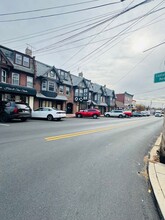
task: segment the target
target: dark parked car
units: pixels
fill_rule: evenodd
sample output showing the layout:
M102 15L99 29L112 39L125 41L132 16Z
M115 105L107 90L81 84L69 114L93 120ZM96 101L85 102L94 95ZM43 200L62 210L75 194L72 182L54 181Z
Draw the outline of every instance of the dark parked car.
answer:
M133 116L136 117L141 117L142 116L141 112L139 112L135 111L134 113L133 111Z
M15 101L4 102L6 101L1 101L0 104L0 120L1 122L5 122L9 121L13 119L20 119L21 121L25 121L29 118L31 117L31 110L29 106L27 104L14 102Z
M95 118L99 117L101 113L100 112L99 110L95 109L84 109L86 110L81 110L75 113L76 117L80 118L85 117L91 117Z

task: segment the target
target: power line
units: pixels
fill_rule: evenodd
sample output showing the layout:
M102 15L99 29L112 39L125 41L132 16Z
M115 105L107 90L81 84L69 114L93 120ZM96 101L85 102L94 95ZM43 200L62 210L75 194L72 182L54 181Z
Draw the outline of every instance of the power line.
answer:
M48 51L60 48L68 45L69 43L69 45L73 43L76 43L82 40L93 37L93 36L97 36L98 34L97 32L96 34L90 35L73 41L71 41L68 43L62 44L64 45L59 45L55 47L53 47ZM112 27L101 32L103 33L111 30L126 24L143 17L147 14L143 14L145 15L140 16L128 21ZM152 23L150 22L149 24L141 26L141 27L129 32L126 33L129 33L134 32L146 27L147 27L154 24L159 22L165 19L161 19L157 21ZM58 51L47 53L45 54L51 54L67 50L78 48L84 46L86 46L91 43L87 43L82 45L81 45L67 49L63 49ZM106 38L101 40L99 40L92 43L97 43L108 39L110 38ZM150 14L157 12L157 10L154 11L150 13L148 14ZM160 14L158 18L161 16L165 14L164 13L161 15ZM153 19L152 21L156 19L157 19L157 18ZM42 54L40 55L43 55L43 51ZM54 37L56 37L55 35ZM47 52L46 50L45 52Z
M127 30L128 30L134 26L138 22L140 21L135 21L135 22L123 30L118 33L117 36L116 36L113 38L109 40L100 46L98 47L94 50L79 60L80 64L84 63L86 58L88 58L88 62L89 60L89 56L90 56L94 53L101 49L102 51L103 47L107 47L107 43L108 45L111 41L111 43L116 40L117 37L121 35L121 34ZM144 2L142 2L140 3L135 6L133 6L133 9L134 8L139 6L140 5L144 4ZM162 4L163 1L160 3L151 10L149 11L151 11L157 7L161 4ZM107 51L110 50L108 49L110 48L106 49L106 51L104 51L101 55L103 54ZM74 64L70 66L70 67L74 66ZM145 18L144 17L142 18L141 19L141 20ZM113 46L111 48L115 46L113 44ZM132 6L131 8L128 9L132 9ZM98 56L100 57L100 55ZM81 62L82 61L84 62ZM77 62L76 63L77 65Z
M51 7L39 9L32 10L22 11L8 13L4 13L0 14L0 16L6 16L13 15L22 14L31 13L43 11L55 9L59 8L63 8L67 7L80 5L93 2L100 1L98 0L91 0L89 1L88 1L76 3L64 5Z
M97 24L92 27L88 28L87 29L80 32L76 34L66 38L57 42L44 47L39 49L33 52L37 52L42 51L46 49L46 50L53 47L54 45L58 43L58 44L63 42L67 40L69 40L78 36L79 35L89 31L109 21L119 16L124 14L129 11L133 9L146 3L146 0L142 2L123 11L114 16L111 17L106 20L103 21Z
M165 40L164 42L158 44L150 48L143 51L144 52L146 52L153 49L158 47L164 44L165 44Z
M82 9L75 10L66 12L59 13L47 15L38 16L25 18L12 19L4 20L0 20L0 22L11 22L20 21L33 20L47 18L51 17L64 15L71 14L75 13L80 12L91 10L96 9L103 7L107 7L107 6L120 3L121 2L115 2L113 3L109 3L101 5L90 7Z
M67 29L72 27L77 26L81 24L89 22L93 20L96 20L100 18L106 17L110 15L115 13L115 11L113 12L109 12L105 14L97 16L92 17L87 19L84 19L74 22L59 26L52 28L46 29L42 31L36 32L33 33L28 35L24 35L17 37L12 38L4 40L5 41L1 41L2 43L6 43L15 42L22 40L26 40L32 38L45 35L46 34L47 34Z

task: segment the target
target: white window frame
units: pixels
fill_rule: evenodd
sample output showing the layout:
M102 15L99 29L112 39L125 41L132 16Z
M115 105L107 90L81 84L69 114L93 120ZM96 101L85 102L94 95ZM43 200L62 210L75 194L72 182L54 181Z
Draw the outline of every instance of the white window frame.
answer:
M23 57L21 54L17 53L16 52L15 59L15 63L19 65L22 65Z
M51 81L49 81L48 84L48 91L53 92L55 91L55 83ZM53 89L54 90L50 89L50 85L52 89L53 87Z
M65 86L61 85L59 87L59 94L64 94L64 87Z
M29 69L30 65L30 58L25 56L23 56L23 65L24 67L28 67Z
M43 81L42 82L42 91L47 91L47 81L45 80Z
M67 86L66 89L66 94L68 97L71 93L71 88Z
M27 87L32 88L33 88L33 77L27 76Z
M12 84L15 85L19 85L19 74L17 73L12 73Z
M7 73L3 68L1 71L1 82L6 83L7 81Z

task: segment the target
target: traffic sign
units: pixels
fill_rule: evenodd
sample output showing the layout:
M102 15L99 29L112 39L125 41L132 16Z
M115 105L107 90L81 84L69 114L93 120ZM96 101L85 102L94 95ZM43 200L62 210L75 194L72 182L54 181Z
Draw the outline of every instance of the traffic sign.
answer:
M165 80L165 72L162 72L154 74L154 83L164 82Z

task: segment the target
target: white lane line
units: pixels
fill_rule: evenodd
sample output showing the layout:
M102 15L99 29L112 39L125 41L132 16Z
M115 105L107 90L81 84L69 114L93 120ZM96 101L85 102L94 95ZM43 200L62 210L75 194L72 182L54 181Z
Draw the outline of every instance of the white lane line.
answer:
M11 126L8 124L0 124L0 126Z

